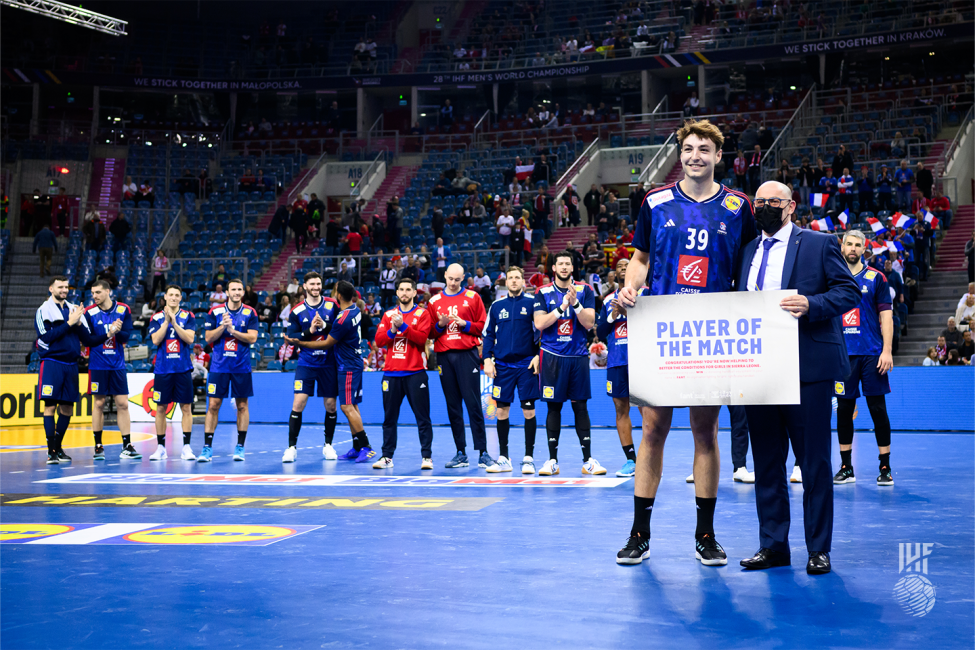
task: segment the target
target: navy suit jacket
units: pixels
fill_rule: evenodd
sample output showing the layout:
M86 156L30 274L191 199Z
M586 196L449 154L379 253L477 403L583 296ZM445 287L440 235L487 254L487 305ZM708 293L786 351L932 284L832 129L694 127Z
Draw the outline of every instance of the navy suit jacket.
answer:
M793 224L784 263L781 289L794 289L809 300L809 312L799 319L798 334L800 381L809 382L828 380L841 380L849 374L850 366L840 316L858 305L861 299L859 287L842 255L835 235L800 229ZM739 290L746 290L750 266L761 237L744 245L737 285Z

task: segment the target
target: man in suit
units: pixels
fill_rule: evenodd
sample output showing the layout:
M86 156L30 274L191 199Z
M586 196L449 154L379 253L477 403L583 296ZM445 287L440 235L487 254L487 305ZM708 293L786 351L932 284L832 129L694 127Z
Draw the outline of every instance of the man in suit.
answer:
M809 574L829 573L833 515L833 490L831 460L831 399L834 380L849 375L849 362L839 316L858 305L861 293L844 260L835 235L800 229L790 222L796 207L790 187L771 180L760 186L754 201L756 221L763 234L745 246L737 284L740 291L795 289L798 294L784 298L779 305L799 320L800 405L746 406L755 466L756 501L760 528L760 549L753 557L740 561L745 569L764 569L791 564L789 541L790 512L786 461L790 439L803 475L803 501L805 540L809 556L806 569Z

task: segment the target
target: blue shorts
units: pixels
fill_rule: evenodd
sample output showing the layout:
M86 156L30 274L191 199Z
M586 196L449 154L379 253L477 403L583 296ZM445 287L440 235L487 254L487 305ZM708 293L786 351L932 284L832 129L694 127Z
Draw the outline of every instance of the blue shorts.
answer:
M349 371L347 372L337 372L338 383L339 385L338 397L340 405L352 405L362 403L362 371Z
M842 381L834 381L834 395L841 398L855 399L861 395L859 388L862 382L863 396L872 396L885 395L891 392L889 384L889 374L880 374L877 365L879 361L879 355L851 355L849 359L852 372Z
M208 397L223 399L229 397L238 398L248 398L254 396L252 381L252 373L223 373L211 372L208 378L207 391Z
M608 396L619 399L629 399L628 366L607 367L607 382L606 391Z
M192 404L194 399L192 377L192 370L178 373L155 374L153 386L153 400L159 405L167 405L172 403L187 404Z
M504 367L496 362L496 375L493 381L492 396L498 403L510 404L515 401L515 391L516 387L521 402L538 400L540 396L539 379L530 368L520 368Z
M339 393L338 388L337 370L335 366L315 367L298 365L295 370L294 389L295 394L306 394L310 396L315 394L317 384L317 397L332 398L337 397Z
M128 390L126 372L125 370L97 370L89 369L89 387L88 392L94 395L123 395L128 396Z
M45 359L40 364L38 384L38 394L40 400L53 403L67 403L74 404L78 402L79 398L78 368L76 363L67 364Z
M548 402L585 401L591 398L589 363L588 357L562 357L542 350L540 364L541 368L539 379L542 400Z

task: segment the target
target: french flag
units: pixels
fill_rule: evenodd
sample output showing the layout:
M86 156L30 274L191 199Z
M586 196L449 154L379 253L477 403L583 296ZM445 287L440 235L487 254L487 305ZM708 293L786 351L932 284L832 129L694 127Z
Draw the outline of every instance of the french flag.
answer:
M892 215L893 225L900 228L907 229L914 225L915 220L898 212L897 212Z
M813 207L825 207L828 200L828 195L820 193L814 193L810 195L810 202Z
M924 220L931 225L932 228L935 229L938 227L939 220L929 211L925 211Z
M894 241L887 241L886 246L887 250L892 251L896 253L904 251L904 246L900 242Z
M516 175L517 180L524 180L530 177L534 170L534 163L527 165L518 165L515 167Z
M845 210L838 215L837 214L838 221L842 224L844 229L848 228L849 216L848 211Z
M812 230L816 231L825 232L834 230L834 226L829 216L821 219L811 221L809 225Z
M887 250L887 245L883 242L874 240L869 242L873 251L875 254Z
M878 235L887 232L883 224L879 219L868 217L867 222L870 226L873 232Z

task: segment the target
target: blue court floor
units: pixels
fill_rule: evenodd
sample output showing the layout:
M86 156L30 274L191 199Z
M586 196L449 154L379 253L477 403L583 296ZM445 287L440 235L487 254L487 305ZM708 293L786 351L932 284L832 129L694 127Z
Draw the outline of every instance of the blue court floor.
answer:
M693 558L694 492L684 477L691 472L692 442L688 431L672 432L652 522L651 558L641 566L621 567L614 560L628 533L632 515L632 480L611 480L624 459L614 429L594 429L594 454L610 471L607 484L524 484L520 474L488 475L482 469L446 470L442 465L454 453L448 429L435 430L433 479L424 484L375 476L418 477L420 457L415 429L403 427L393 470L385 471L321 458L322 428L305 426L296 465L282 466L286 426L254 426L249 433L245 462L230 458L236 435L231 425L218 428L212 465L179 461L179 445L170 440L168 462L149 462L155 440L138 442L142 461L119 461L119 445L108 446L109 460L95 462L90 447L69 449L73 464L48 468L43 450L0 452L0 599L0 644L5 649L248 648L812 648L972 648L975 631L973 434L894 434L892 462L896 486L877 488L876 446L872 434L858 435L855 444L856 485L836 486L833 574L807 576L801 524L801 485L793 485L793 567L744 573L737 562L758 550L753 487L732 482L728 431L719 434L723 463L715 530L730 559L727 567L704 567ZM573 431L562 433L560 479L582 479L580 451ZM517 428L510 433L516 466L523 453L523 433ZM538 466L548 457L542 430L535 445ZM488 478L508 479L507 485L450 481ZM203 436L197 426L192 446L198 454ZM340 426L335 441L349 441L349 431ZM35 500L39 496L61 497L62 503ZM377 447L380 429L367 428Z

